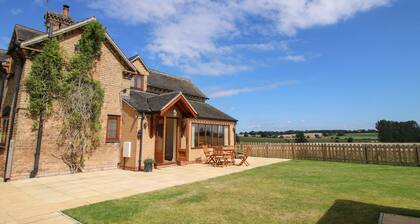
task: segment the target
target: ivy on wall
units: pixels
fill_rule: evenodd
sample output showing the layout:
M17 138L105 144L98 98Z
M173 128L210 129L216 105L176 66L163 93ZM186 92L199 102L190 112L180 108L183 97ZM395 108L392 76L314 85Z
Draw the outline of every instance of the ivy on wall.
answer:
M93 79L92 74L92 70L101 55L101 45L105 38L105 30L99 22L95 21L89 23L84 27L81 38L75 47L75 54L66 64L60 52L59 43L58 39L49 39L43 47L43 51L35 57L30 75L26 83L26 87L29 97L29 110L32 117L40 116L42 111L51 112L53 100L57 100L62 121L57 151L54 155L62 160L69 168L71 172L83 172L85 156L94 151L99 144L101 127L100 118L100 114L104 99L104 92L99 81Z
M32 64L32 68L26 81L25 85L29 98L29 103L28 110L36 125L38 121L36 119L43 113L49 114L51 112L53 100L59 98L62 92L62 82L64 77L63 73L64 65L64 60L60 51L59 42L56 38L52 39L49 39L45 44L42 52L36 55Z

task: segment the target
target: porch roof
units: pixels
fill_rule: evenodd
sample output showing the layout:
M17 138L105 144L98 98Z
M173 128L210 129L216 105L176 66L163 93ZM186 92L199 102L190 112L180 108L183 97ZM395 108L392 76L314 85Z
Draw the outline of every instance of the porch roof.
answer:
M180 92L172 92L158 95L142 91L132 90L130 92L130 96L124 96L123 100L140 112L150 113L159 112L167 105L178 96L183 94ZM237 122L237 120L209 104L192 100L188 100L184 97L198 115L197 118L218 120L231 121Z

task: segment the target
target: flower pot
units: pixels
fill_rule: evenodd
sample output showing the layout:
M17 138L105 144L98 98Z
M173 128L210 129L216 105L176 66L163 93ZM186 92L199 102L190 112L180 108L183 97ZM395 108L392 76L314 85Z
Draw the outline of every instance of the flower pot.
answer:
M152 172L153 170L153 164L151 163L146 163L144 168L144 172Z

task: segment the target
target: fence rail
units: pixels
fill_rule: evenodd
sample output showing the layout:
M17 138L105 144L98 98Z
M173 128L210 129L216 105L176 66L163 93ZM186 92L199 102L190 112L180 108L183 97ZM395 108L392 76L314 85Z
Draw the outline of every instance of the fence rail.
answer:
M404 143L398 144L382 143L242 143L235 146L237 151L242 152L249 146L253 147L252 156L272 158L297 159L311 160L334 161L362 163L398 165L403 166L420 166L420 144L408 144Z

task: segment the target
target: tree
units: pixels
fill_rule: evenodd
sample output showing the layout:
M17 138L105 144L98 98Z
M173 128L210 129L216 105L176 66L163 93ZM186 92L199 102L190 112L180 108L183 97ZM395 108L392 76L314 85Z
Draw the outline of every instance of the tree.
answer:
M296 132L295 142L298 143L304 143L308 142L308 141L305 136L303 132L298 132L297 134Z
M393 121L381 120L376 123L376 127L378 131L378 138L380 142L420 142L420 129L418 123L415 121L411 121L401 122Z
M64 61L60 51L59 43L57 39L48 39L43 47L42 52L36 55L33 61L32 68L25 83L26 91L29 97L29 103L28 110L31 117L34 121L34 127L38 126L34 163L34 167L29 177L36 177L38 170L40 153L42 141L42 133L45 119L47 115L49 115L52 110L53 104L53 100L57 98L60 94L62 87Z
M348 143L351 143L355 140L351 137L349 137L347 140Z

